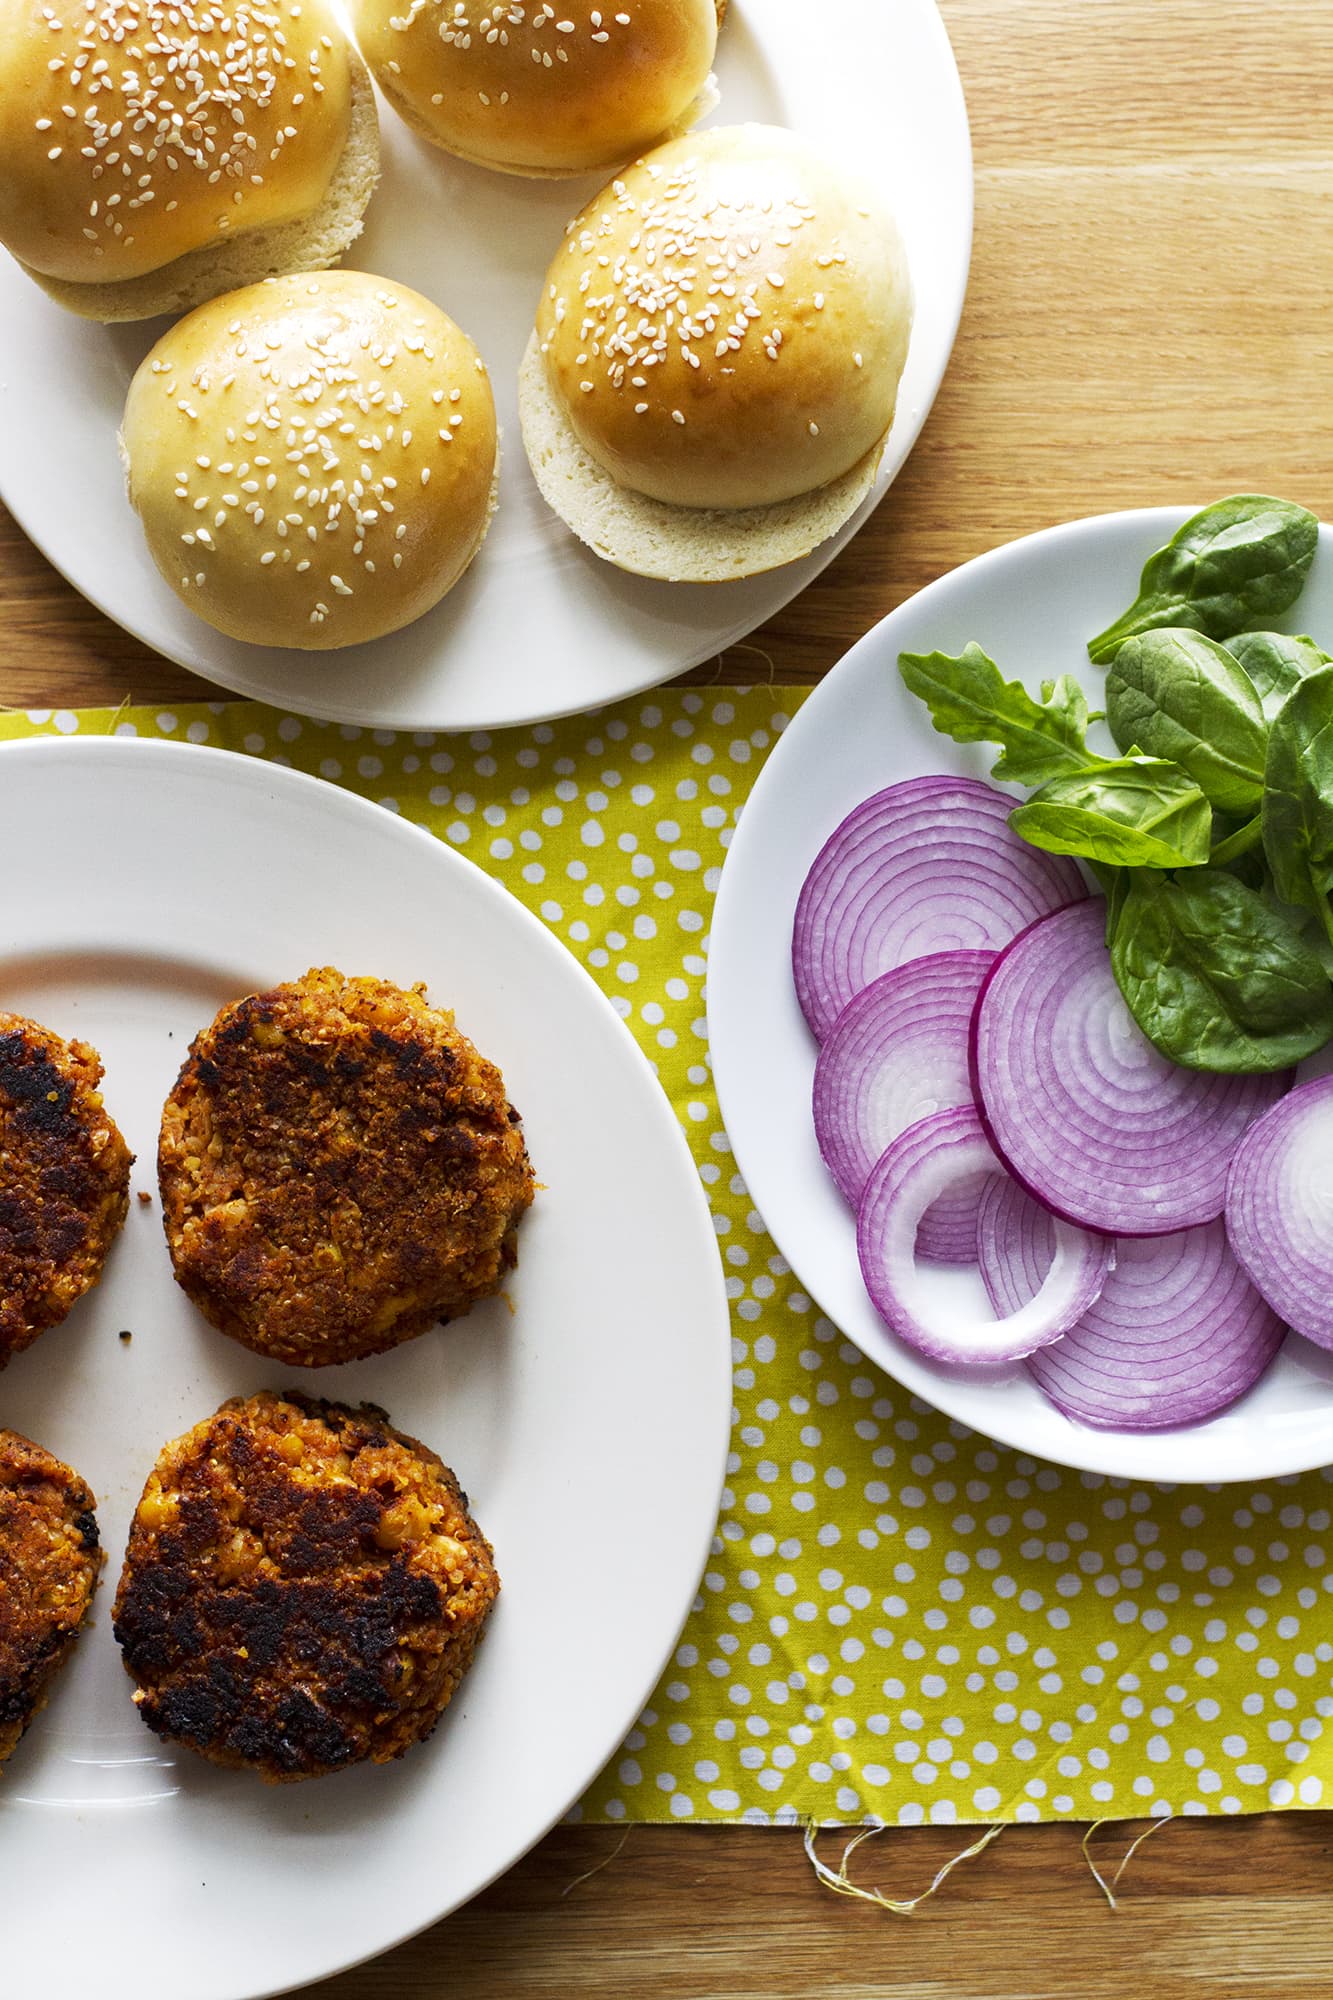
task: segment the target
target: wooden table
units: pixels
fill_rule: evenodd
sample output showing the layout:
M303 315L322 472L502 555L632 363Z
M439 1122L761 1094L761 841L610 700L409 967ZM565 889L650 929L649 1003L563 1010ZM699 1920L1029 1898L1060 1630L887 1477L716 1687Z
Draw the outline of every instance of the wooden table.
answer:
M933 577L998 542L1074 515L1260 489L1333 515L1333 20L1323 0L941 0L969 103L976 155L976 241L970 295L951 369L916 452L870 526L801 600L696 679L816 679L876 620ZM1333 1818L1293 1815L1167 1825L1135 1860L1118 1914L1106 1909L1068 1827L1011 1829L910 1920L832 1897L815 1882L794 1832L743 1829L632 1829L560 1829L472 1907L378 1962L311 1990L334 2000L519 2000L524 1996L661 1996L661 2000L1056 2000L1134 2000L1167 1993L1209 2000L1309 2000L1333 1990ZM42 706L188 698L204 686L140 647L81 602L0 515L0 700ZM890 1833L859 1858L858 1876L902 1897L919 1891L960 1843L956 1831ZM1099 1837L1117 1854L1128 1835L1108 1828Z

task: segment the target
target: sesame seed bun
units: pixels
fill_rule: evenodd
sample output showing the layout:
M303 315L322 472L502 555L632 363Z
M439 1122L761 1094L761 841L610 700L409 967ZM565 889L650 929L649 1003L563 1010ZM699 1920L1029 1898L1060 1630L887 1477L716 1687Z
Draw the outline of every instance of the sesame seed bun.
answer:
M130 501L139 513L152 557L165 580L190 609L233 639L312 650L350 645L394 631L429 610L460 579L483 540L494 505L499 455L490 380L472 342L439 308L406 287L362 273L342 271L274 279L210 302L173 326L146 357L131 382L120 439Z
M59 303L90 318L119 321L178 311L261 275L327 266L355 239L378 175L378 131L371 79L323 0L40 0L0 0L0 240Z
M574 219L546 277L534 338L520 380L520 413L528 458L547 502L597 551L626 569L672 580L710 581L755 573L805 555L850 517L870 489L892 421L912 323L911 285L897 227L876 196L791 132L760 125L713 130L657 148L611 183Z
M388 101L425 139L474 164L539 179L608 170L675 133L685 131L717 101L710 73L723 6L714 0L543 0L352 0L353 24L363 53Z

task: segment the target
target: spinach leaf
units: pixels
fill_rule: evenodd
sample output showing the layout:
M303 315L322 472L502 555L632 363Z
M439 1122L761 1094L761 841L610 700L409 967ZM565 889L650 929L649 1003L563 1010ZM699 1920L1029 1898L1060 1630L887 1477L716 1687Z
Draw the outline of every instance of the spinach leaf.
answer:
M1124 642L1107 674L1107 718L1118 746L1126 752L1133 746L1181 766L1195 781L1213 805L1226 812L1245 813L1257 810L1263 791L1266 729L1258 694L1231 654L1214 640L1187 628L1162 628Z
M1160 759L1127 757L1049 781L1009 815L1009 824L1026 840L1045 851L1079 856L1104 864L1155 869L1202 865L1209 859L1212 814L1202 791L1182 770Z
M1150 557L1142 572L1138 597L1125 613L1089 643L1089 657L1096 662L1110 661L1127 638L1164 626L1185 626L1223 640L1264 619L1286 610L1299 596L1315 552L1319 524L1313 514L1291 502L1265 496L1239 495L1216 502L1188 519L1165 547Z
M1121 905L1110 951L1118 985L1138 1025L1162 1053L1178 1064L1201 1070L1247 1073L1288 1068L1333 1039L1333 991L1323 966L1288 917L1230 876L1207 868L1173 879L1137 874Z
M1086 864L1101 890L1105 903L1106 913L1104 940L1109 950L1113 939L1121 910L1134 876L1134 870L1090 860Z
M1215 814L1213 828L1213 842L1210 858L1211 866L1234 868L1253 856L1262 874L1265 865L1262 853L1262 820L1260 814L1256 814L1232 828Z
M1270 729L1262 819L1264 847L1277 893L1285 901L1316 909L1333 936L1328 900L1333 887L1333 666L1302 679L1281 708Z
M996 665L974 641L960 655L900 653L899 670L908 689L928 704L935 729L959 742L989 742L1002 747L1002 755L992 768L994 776L1033 786L1064 772L1082 769L1093 757L1084 747L1084 734L1089 718L1087 702L1077 682L1067 675L1043 686L1043 701L1035 701L1020 682L1006 682Z
M1258 631L1234 635L1228 640L1227 648L1248 675L1260 698L1266 719L1271 722L1287 697L1301 680L1333 662L1310 637Z

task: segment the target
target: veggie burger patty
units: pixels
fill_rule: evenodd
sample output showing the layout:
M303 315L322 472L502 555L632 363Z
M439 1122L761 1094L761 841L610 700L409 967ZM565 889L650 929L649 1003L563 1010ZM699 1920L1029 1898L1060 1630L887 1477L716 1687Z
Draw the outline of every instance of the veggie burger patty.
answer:
M132 1156L96 1089L103 1069L96 1051L81 1041L66 1042L52 1031L19 1015L0 1011L0 1366L65 1317L78 1298L99 1280L107 1252L126 1215Z
M516 1223L533 1198L534 1182L517 1112L507 1101L502 1076L416 987L408 992L374 978L348 978L328 967L227 1006L197 1038L164 1109L158 1157L164 1225L178 1281L215 1327L287 1365L310 1366L346 1361L389 1349L496 1292L514 1261Z
M231 1402L163 1450L135 1514L113 1622L143 1719L156 1734L182 1742L217 1765L252 1768L270 1783L318 1776L364 1760L387 1762L430 1733L468 1668L500 1586L490 1550L451 1471L427 1447L392 1429L381 1411L268 1392Z
M35 1713L45 1704L53 1679L70 1650L89 1607L104 1556L99 1546L94 1497L85 1482L69 1467L15 1431L0 1429L0 1766L9 1758Z

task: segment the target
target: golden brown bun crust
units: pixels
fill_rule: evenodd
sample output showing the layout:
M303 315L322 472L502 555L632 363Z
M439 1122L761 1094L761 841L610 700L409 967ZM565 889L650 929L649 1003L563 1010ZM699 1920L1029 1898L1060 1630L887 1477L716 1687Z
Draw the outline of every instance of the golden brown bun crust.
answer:
M15 1431L0 1429L0 1766L9 1757L32 1718L47 1699L52 1682L72 1646L88 1610L105 1556L100 1549L93 1494L77 1473Z
M288 1392L235 1399L162 1451L136 1511L113 1616L141 1717L156 1734L185 1744L216 1765L256 1770L269 1783L308 1779L363 1761L388 1762L430 1733L470 1663L500 1586L491 1551L452 1472L427 1447L391 1428L382 1410L321 1402Z
M432 607L466 570L490 523L497 455L497 428L489 379L473 343L438 307L402 285L359 272L335 271L268 281L211 301L172 327L144 360L130 385L122 433L130 500L140 514L151 554L166 581L192 610L235 639L318 650L352 644L399 628Z
M519 173L566 174L609 168L655 142L677 125L708 81L716 44L718 13L713 0L559 0L558 6L530 0L353 0L353 21L361 49L388 101L424 136L471 161Z
M0 1253L0 1367L68 1313L75 1302L100 1279L106 1255L127 1213L131 1155L97 1088L103 1069L96 1051L81 1041L66 1042L54 1032L22 1016L0 1012Z
M502 1075L420 992L322 967L302 979L232 1003L196 1038L163 1112L158 1163L164 1226L177 1280L214 1325L251 1348L291 1366L329 1365L384 1351L495 1294L516 1261L516 1229L535 1188L518 1114L507 1102Z
M911 286L897 226L873 194L794 134L776 127L719 128L672 142L626 169L575 218L547 274L536 326L553 390L583 448L620 484L656 500L683 507L729 509L771 505L831 485L867 455L889 430L911 327Z
M103 323L134 321L165 315L176 317L217 296L272 277L333 267L363 230L362 217L378 181L380 166L378 120L374 86L365 63L350 50L350 130L324 195L315 209L296 218L232 232L136 277L89 283L60 279L26 265L22 267L64 309Z
M814 492L762 507L723 510L691 509L654 500L617 483L582 447L552 390L534 331L523 360L519 380L519 411L524 446L539 491L564 522L601 557L631 573L675 583L714 584L756 575L802 558L842 528L873 490L886 439L880 441L847 474Z
M350 129L348 44L323 0L0 0L0 240L33 271L76 282L109 283L154 271L182 254L246 230L306 215L319 206Z

